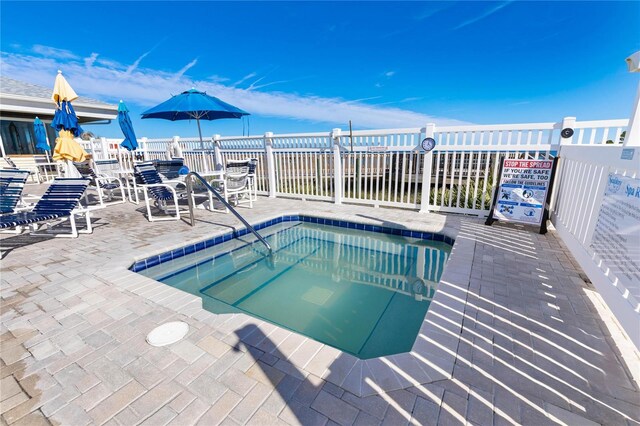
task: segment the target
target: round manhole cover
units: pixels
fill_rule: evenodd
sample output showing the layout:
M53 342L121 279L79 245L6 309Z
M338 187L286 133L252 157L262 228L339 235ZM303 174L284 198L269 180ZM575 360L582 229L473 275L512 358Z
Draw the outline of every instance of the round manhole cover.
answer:
M187 323L180 321L175 321L173 322L169 322L161 325L152 330L147 336L146 340L150 345L159 347L169 345L178 341L185 337L189 330L189 326Z

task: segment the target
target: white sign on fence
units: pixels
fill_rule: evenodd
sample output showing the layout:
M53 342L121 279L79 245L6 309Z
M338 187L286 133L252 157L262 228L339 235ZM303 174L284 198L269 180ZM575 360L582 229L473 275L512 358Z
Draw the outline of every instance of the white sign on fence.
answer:
M543 211L552 171L553 160L524 160L504 159L497 197L493 213L493 218L506 222L517 222L540 225L542 221Z
M636 295L638 288L631 290L630 287L638 287L640 282L640 179L627 177L617 174L609 173L604 196L600 209L591 245L594 252L620 281Z

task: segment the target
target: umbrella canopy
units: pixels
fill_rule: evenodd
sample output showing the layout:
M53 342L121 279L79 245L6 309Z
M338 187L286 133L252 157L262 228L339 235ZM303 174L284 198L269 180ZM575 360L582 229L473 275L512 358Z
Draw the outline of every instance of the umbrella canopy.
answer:
M54 150L53 159L57 161L68 160L76 162L81 162L87 160L87 152L73 139L74 137L70 131L62 130L59 133Z
M58 105L57 105L51 125L57 130L67 130L72 132L75 137L79 136L83 131L78 122L78 119L71 103L67 101L63 101Z
M50 147L47 140L46 131L44 124L37 116L34 122L34 131L36 142L35 148L45 151L50 151Z
M128 115L129 110L121 99L118 108L118 121L125 138L121 143L120 146L130 151L137 149L138 145L137 140L129 114Z
M56 105L56 109L53 120L51 125L57 130L67 130L72 132L74 136L78 136L83 132L78 122L78 118L70 102L78 97L76 93L71 87L63 76L60 70L58 70L53 89L52 98Z
M202 143L202 135L199 122L201 119L206 120L212 120L230 118L240 118L248 113L215 97L208 95L204 92L199 91L192 88L192 89L171 97L170 99L142 113L142 119L153 118L159 118L172 121L196 119L198 126L200 140Z
M54 83L54 87L52 95L52 99L55 103L59 105L62 101L66 101L70 102L78 98L78 96L68 83L64 77L63 78L62 73L59 69Z
M59 131L54 150L53 159L57 161L63 160L80 162L85 160L88 154L73 138L78 136L83 132L78 123L78 119L70 102L78 97L74 91L63 76L59 69L55 80L52 98L56 105L56 110L52 124L55 129Z

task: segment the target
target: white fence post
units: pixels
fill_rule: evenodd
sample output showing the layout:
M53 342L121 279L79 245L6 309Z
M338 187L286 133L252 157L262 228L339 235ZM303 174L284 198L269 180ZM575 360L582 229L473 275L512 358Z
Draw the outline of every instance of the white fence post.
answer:
M143 153L143 157L144 161L149 161L148 145L147 140L148 140L147 137L142 137L140 140Z
M215 160L214 169L218 170L222 168L222 155L220 149L220 137L222 137L218 134L213 135L214 153L214 162Z
M635 147L640 146L640 84L639 84L637 93L632 113L630 118L628 127L625 135L624 142L624 146Z
M108 159L110 158L109 153L109 145L107 141L106 137L101 137L100 139L102 154L102 158L104 159ZM92 139L91 143L92 149L94 146L93 141Z
M331 138L333 141L334 171L334 196L335 204L342 204L343 193L342 172L342 165L340 147L340 143L341 129L337 128L334 128L331 133Z
M576 121L576 117L564 117L562 121L561 130L564 129L569 128L574 129L575 127ZM559 148L562 145L571 145L573 142L573 136L567 138L563 138L561 134L559 140L558 146L559 144Z
M555 211L557 198L558 198L558 191L561 185L560 176L562 175L563 159L559 158L555 173L554 185L551 189L551 197L549 203L549 216L550 220ZM560 134L558 141L556 156L559 157L561 156L562 145L571 145L573 141L573 136L564 139ZM576 122L576 117L564 117L561 126L561 130L568 128L574 129Z
M209 163L209 159L211 155L211 150L209 149L206 150L202 148L204 145L204 139L201 143L201 149L202 159L203 171L206 173L210 171ZM214 144L214 140L212 136L211 141L211 143ZM214 156L215 154L215 146L214 148ZM214 167L215 169L215 164Z
M266 155L269 190L269 198L276 198L276 181L275 166L275 162L272 143L273 132L266 132L264 135L265 155Z
M431 187L431 175L433 159L433 151L423 153L422 183L420 213L425 213L429 211L429 206ZM425 138L435 138L435 123L428 123L425 127Z

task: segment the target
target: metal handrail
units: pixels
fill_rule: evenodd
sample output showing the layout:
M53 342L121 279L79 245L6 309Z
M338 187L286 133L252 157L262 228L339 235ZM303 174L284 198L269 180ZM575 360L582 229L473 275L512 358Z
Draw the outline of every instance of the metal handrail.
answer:
M267 241L238 213L235 208L224 199L201 175L196 172L189 172L186 177L186 181L188 198L191 222L191 226L194 226L195 222L194 213L194 206L192 181L191 176L198 178L205 187L220 201L245 225L245 227L255 235L261 243L263 243L268 250L270 256L273 255L273 250Z

